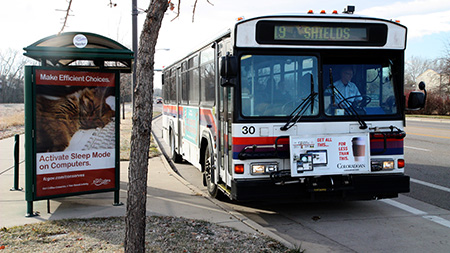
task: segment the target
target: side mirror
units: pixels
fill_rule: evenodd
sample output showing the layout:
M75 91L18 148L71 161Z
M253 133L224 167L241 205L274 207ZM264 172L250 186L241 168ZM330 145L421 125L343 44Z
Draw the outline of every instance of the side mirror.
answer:
M423 92L417 91L413 91L409 94L408 101L408 105L407 110L419 110L425 107L427 93L425 89L425 84L424 82L420 82L419 85L419 89L425 91Z
M232 56L229 55L221 57L220 68L220 72L221 80L220 82L221 86L226 87L232 87L236 84L237 70L237 60L235 56Z
M164 85L165 78L165 74L163 73L161 76L162 80L161 81L162 85Z

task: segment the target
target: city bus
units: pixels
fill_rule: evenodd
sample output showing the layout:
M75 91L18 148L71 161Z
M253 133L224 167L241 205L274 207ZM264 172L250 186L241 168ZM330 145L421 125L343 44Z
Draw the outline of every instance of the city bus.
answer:
M357 16L348 11L344 13L263 16L239 21L232 28L163 70L163 138L170 147L170 156L174 162L188 161L202 172L203 183L211 197L227 197L239 201L285 198L295 200L366 200L397 197L399 193L409 192L410 179L405 173L404 144L405 110L424 107L426 91L413 91L410 96L407 109L404 91L404 53L406 45L407 28L397 22L375 18Z

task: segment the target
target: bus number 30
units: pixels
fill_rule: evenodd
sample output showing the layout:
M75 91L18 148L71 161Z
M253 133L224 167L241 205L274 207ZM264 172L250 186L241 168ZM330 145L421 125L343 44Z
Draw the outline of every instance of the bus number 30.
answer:
M247 127L249 126L243 126L242 129L242 133L246 135L247 134L251 134L252 136L255 132L255 127L253 126Z

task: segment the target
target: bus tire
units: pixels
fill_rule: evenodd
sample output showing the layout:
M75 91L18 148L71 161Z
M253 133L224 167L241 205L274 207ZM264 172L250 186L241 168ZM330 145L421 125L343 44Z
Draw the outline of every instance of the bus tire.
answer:
M182 161L182 156L177 153L175 147L175 137L172 131L170 133L170 150L171 154L170 156L171 160L175 162L176 163L181 163Z
M202 165L203 177L204 182L208 192L210 196L214 198L218 198L219 193L218 186L215 184L213 176L214 175L213 156L211 148L209 144L205 147L204 151L203 160L201 164Z

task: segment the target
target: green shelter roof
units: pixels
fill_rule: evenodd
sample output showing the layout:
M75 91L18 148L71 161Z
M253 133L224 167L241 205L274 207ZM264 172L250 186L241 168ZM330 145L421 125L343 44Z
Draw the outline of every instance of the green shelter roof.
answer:
M25 52L24 55L41 62L42 66L68 66L99 69L118 69L124 72L131 72L134 55L132 51L119 43L106 37L97 34L82 32L68 32L57 35L50 36L42 39L24 48ZM82 61L79 63L73 64L77 61Z

